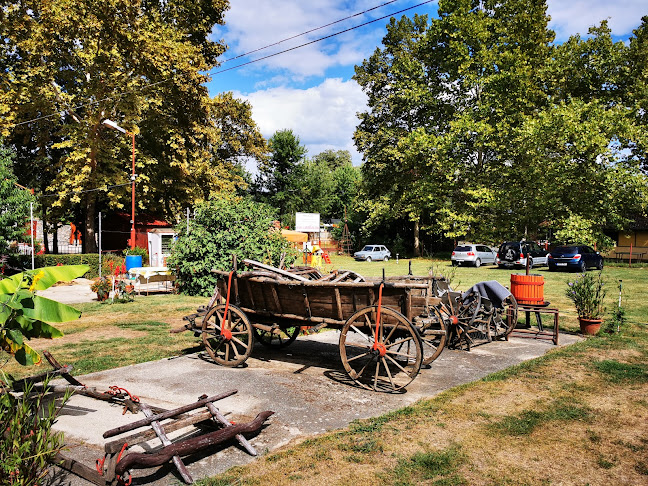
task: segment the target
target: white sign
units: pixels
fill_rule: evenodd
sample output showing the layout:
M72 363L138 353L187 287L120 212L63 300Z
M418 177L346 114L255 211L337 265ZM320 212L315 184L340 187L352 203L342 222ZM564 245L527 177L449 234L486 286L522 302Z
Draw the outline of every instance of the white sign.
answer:
M320 232L320 213L305 213L297 212L295 220L296 221L295 230L302 232Z

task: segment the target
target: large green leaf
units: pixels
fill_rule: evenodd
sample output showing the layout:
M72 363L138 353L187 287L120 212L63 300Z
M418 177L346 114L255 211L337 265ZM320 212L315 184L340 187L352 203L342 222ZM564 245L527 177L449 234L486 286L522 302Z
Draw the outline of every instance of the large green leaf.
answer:
M19 297L23 308L23 315L28 318L46 322L65 322L78 319L82 313L75 308L34 294L33 299L23 297Z
M40 363L42 359L38 353L29 346L27 344L23 344L14 354L15 359L22 365L29 366Z
M0 294L7 294L16 292L25 274L31 274L35 276L40 276L37 281L34 290L44 290L50 287L60 281L70 281L87 273L90 268L88 265L68 265L66 266L56 266L40 268L17 274L0 281Z
M60 281L70 281L87 273L91 268L87 265L68 265L66 266L59 266L45 267L29 272L32 273L38 274L42 271L45 275L36 282L35 290L44 290L50 287Z

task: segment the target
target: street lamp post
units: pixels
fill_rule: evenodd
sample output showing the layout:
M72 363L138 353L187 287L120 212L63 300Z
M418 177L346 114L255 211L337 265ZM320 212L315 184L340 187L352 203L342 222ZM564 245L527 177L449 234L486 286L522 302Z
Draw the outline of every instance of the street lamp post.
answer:
M105 118L102 123L114 129L131 136L132 140L132 172L131 176L132 188L132 198L131 221L131 249L135 248L135 182L136 178L135 169L135 134L124 129L111 120Z

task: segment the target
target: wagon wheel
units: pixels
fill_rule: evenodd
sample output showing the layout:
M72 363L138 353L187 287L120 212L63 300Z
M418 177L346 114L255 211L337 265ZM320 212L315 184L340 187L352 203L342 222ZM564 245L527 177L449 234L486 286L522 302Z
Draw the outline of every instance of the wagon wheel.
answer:
M506 337L516 328L518 320L518 307L517 302L514 296L511 293L506 299L502 301L502 309L498 311L501 313L501 318L503 321L503 325L504 327L508 326L503 336L501 337Z
M281 328L277 328L272 331L265 330L254 327L255 338L264 346L281 348L287 346L293 342L294 342L300 333L301 329L299 326L291 326L293 327Z
M228 310L227 321L223 327L223 319L226 306L223 303L212 308L202 321L202 339L207 352L214 361L225 366L232 367L237 366L245 362L252 352L254 342L252 326L249 320L242 310L235 306L230 304Z
M351 378L362 387L384 392L400 391L416 377L422 364L423 356L421 341L418 333L405 316L390 308L382 307L376 346L374 346L377 323L377 306L369 306L353 314L343 326L339 342L340 354L343 366Z
M474 341L472 334L476 334L477 329L473 325L479 314L481 309L481 295L477 292L472 292L465 297L460 296L455 305L455 313L451 317L453 324L450 330L448 342L451 347L462 349L464 344L469 351Z
M430 315L425 321L425 323L417 328L421 338L423 354L422 365L428 365L440 355L446 343L447 337L446 327L444 321L444 317L439 309L433 306L430 310Z

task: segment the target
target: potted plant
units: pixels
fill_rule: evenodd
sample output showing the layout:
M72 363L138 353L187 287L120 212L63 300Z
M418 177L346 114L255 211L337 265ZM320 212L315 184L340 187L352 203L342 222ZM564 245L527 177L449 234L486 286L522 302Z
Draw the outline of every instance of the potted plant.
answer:
M91 291L96 292L99 301L103 301L107 300L112 289L112 282L111 278L105 277L96 278L91 285Z
M583 334L592 335L596 334L600 328L605 310L604 303L606 292L601 272L597 274L587 273L581 274L573 281L569 282L566 292L566 296L574 302L578 315L580 327Z

